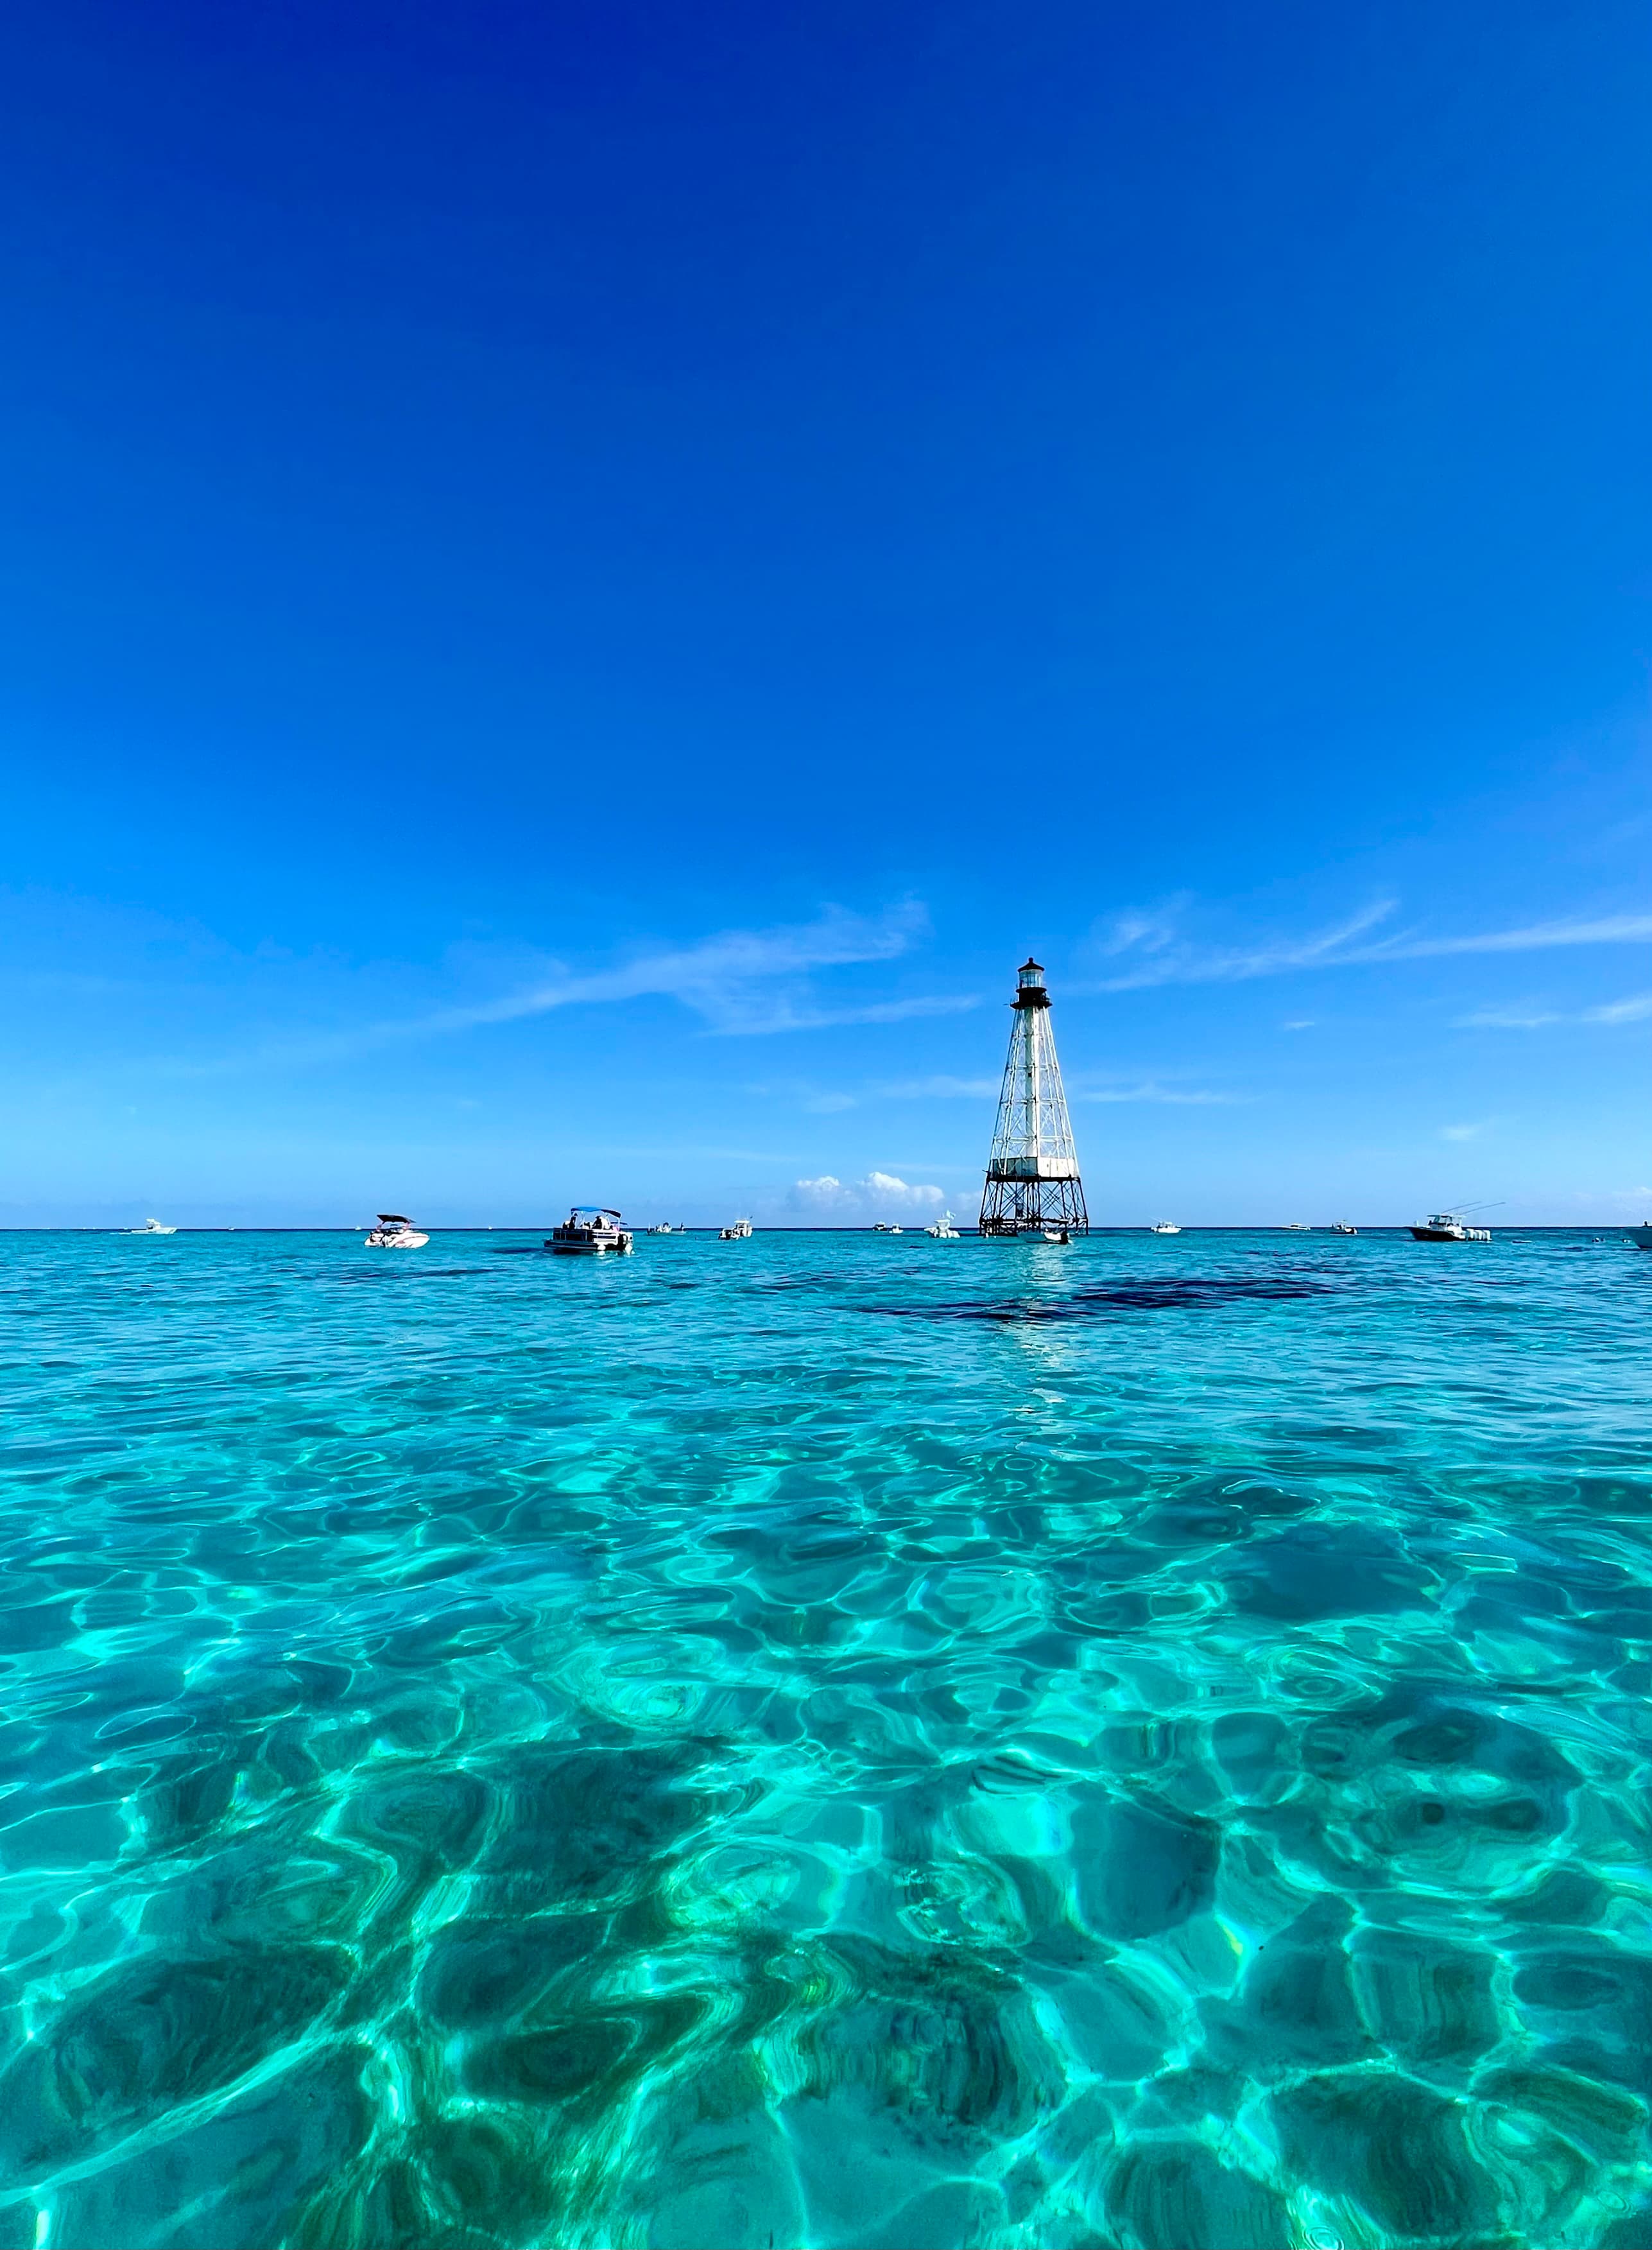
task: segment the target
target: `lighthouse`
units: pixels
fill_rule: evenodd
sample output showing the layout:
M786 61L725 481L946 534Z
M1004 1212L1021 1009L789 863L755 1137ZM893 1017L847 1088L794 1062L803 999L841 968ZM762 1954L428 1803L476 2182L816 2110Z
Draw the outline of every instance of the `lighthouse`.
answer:
M1087 1211L1050 1024L1050 1003L1042 965L1029 958L1019 970L1010 1039L979 1223L981 1235L1007 1238L1052 1229L1087 1232Z

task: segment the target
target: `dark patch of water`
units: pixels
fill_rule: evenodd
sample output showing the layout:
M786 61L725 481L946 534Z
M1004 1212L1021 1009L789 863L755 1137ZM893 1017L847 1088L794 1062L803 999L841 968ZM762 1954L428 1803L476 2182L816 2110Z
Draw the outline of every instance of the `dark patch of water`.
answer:
M1177 1277L1105 1288L1080 1288L1063 1297L1029 1301L999 1299L982 1302L862 1306L864 1311L895 1317L940 1321L974 1321L1001 1323L1064 1322L1108 1316L1115 1312L1196 1309L1247 1301L1280 1301L1339 1294L1335 1285L1293 1277L1247 1277L1236 1275L1210 1279Z

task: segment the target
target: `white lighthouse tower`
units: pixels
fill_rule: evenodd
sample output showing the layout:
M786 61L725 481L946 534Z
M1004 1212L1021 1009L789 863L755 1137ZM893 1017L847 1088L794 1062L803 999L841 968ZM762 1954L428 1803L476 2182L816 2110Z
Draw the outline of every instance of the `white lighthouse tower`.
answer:
M1011 1035L979 1222L982 1236L1008 1237L1059 1228L1073 1233L1088 1232L1087 1211L1050 1024L1050 1002L1042 966L1029 958L1019 970Z

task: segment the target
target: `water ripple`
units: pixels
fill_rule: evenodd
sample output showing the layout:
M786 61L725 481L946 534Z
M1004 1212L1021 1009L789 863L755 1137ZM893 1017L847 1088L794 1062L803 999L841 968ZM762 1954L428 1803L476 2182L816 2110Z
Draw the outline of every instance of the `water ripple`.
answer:
M499 2250L979 2245L1014 2249L1632 2249L1652 2221L1652 1397L1641 1377L1652 1261L1562 1235L1447 1251L1394 1239L1097 1238L1069 1248L823 1236L647 1241L628 1262L549 1260L531 1239L443 1238L430 1260L368 1259L352 1237L0 1238L0 1302L12 1317L0 1452L0 2245Z

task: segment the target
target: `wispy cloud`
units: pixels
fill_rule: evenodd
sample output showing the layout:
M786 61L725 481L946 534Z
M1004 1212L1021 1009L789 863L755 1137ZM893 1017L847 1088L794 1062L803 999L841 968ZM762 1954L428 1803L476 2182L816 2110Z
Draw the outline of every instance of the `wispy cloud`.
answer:
M671 997L697 1012L718 1032L734 1034L820 1027L834 1024L894 1021L918 1015L949 1012L978 1004L972 996L935 995L837 1009L820 1004L799 981L820 969L886 961L900 956L928 928L924 908L910 902L873 918L829 908L810 924L720 933L689 947L648 951L613 968L582 976L562 974L492 999L434 1012L414 1027L423 1032L451 1031L513 1020L575 1005L623 1002L644 997Z
M1119 992L1173 983L1240 981L1331 964L1346 958L1354 942L1393 913L1394 901L1381 900L1327 929L1302 938L1269 941L1245 948L1208 948L1179 937L1164 922L1139 916L1121 916L1101 942L1104 953L1139 955L1134 965L1087 989Z
M1587 1022L1610 1025L1642 1020L1652 1016L1652 994L1642 994L1584 1011L1583 1020Z
M1566 1020L1560 1013L1550 1011L1531 1011L1510 1007L1485 1009L1453 1019L1452 1028L1474 1028L1532 1030Z
M227 1056L155 1065L172 1077L214 1076L257 1067L324 1062L414 1039L446 1036L576 1007L618 1005L645 997L671 998L698 1015L712 1032L722 1036L753 1036L852 1025L887 1023L963 1011L980 1004L979 995L935 993L864 1004L834 1004L820 998L809 979L818 970L886 962L904 955L929 928L922 906L910 902L871 917L831 908L808 924L722 932L689 946L646 950L609 968L579 975L554 963L503 994L368 1021L341 1031L272 1040Z
M1449 1142L1464 1142L1476 1139L1486 1128L1481 1123L1470 1122L1445 1126L1440 1128L1440 1137Z
M1001 1091L1002 1079L935 1074L916 1078L874 1082L858 1090L820 1090L804 1086L752 1087L757 1093L785 1092L805 1110L823 1114L878 1101L966 1100L979 1102L995 1102ZM1256 1097L1242 1094L1174 1086L1153 1078L1133 1080L1096 1080L1081 1078L1067 1081L1068 1096L1072 1102L1148 1103L1193 1106L1227 1105L1248 1102Z
M1397 902L1385 899L1328 928L1299 938L1270 939L1243 947L1208 947L1181 937L1167 915L1128 914L1117 918L1098 937L1099 950L1106 956L1129 956L1131 966L1079 990L1122 991L1176 983L1242 981L1296 971L1456 956L1544 950L1555 948L1652 942L1652 913L1546 921L1500 930L1439 936L1415 928L1373 940L1368 935L1393 915Z
M1652 914L1623 914L1591 919L1553 921L1503 931L1480 933L1452 937L1405 937L1366 949L1363 956L1350 957L1406 959L1468 954L1528 951L1572 946L1652 942Z
M1561 1024L1613 1025L1642 1021L1652 1017L1652 993L1646 993L1574 1011L1512 1006L1481 1010L1456 1019L1453 1027L1530 1030Z
M1227 1106L1249 1102L1255 1096L1222 1091L1167 1087L1153 1080L1138 1083L1103 1087L1076 1087L1070 1091L1071 1101L1090 1103L1152 1103L1178 1106Z
M878 1095L896 1100L951 1099L992 1100L999 1094L1001 1080L996 1078L969 1078L940 1074L913 1079L881 1082L870 1090Z

